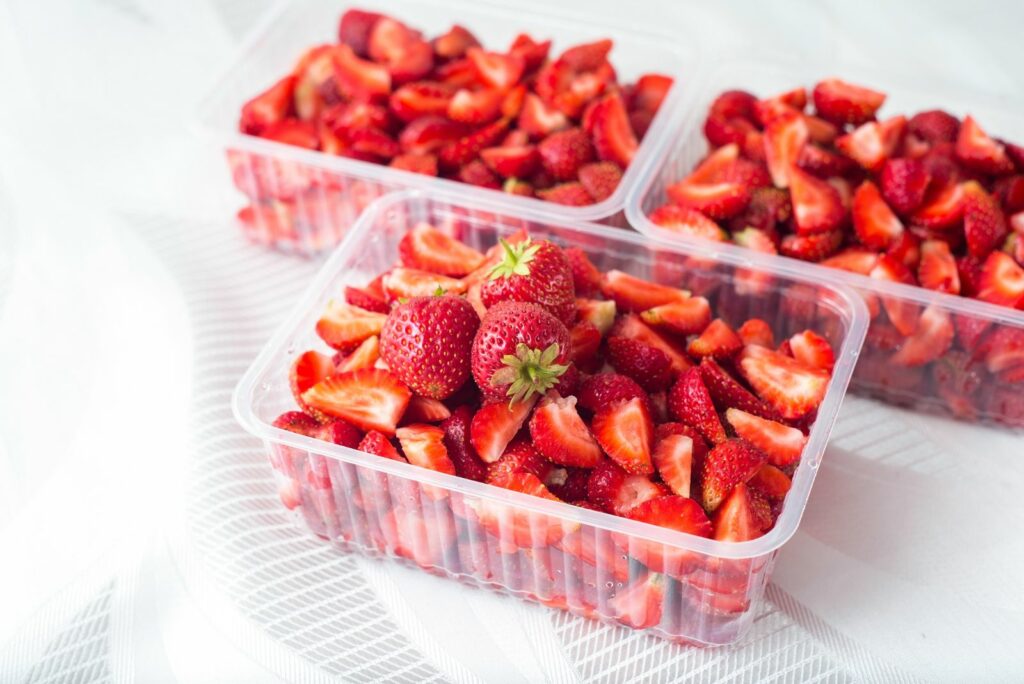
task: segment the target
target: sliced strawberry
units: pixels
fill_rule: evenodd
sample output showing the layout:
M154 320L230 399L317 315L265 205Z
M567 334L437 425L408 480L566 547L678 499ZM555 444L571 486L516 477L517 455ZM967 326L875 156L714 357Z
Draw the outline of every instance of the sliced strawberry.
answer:
M526 132L535 139L542 139L553 133L569 128L572 124L568 118L559 110L549 106L535 94L529 93L525 95L522 108L518 116L518 128Z
M791 479L784 472L768 462L757 471L747 484L752 491L760 494L770 501L779 502L784 500L792 485Z
M964 118L956 140L956 157L964 165L979 172L992 175L998 175L1010 173L1014 170L1014 165L1007 155L1005 145L993 139L981 128L973 117L969 115Z
M763 528L754 509L748 488L743 484L739 484L731 490L727 499L715 515L712 523L716 540L726 542L744 542L760 537L763 533Z
M877 250L885 250L899 238L903 232L904 228L902 223L885 202L878 188L873 182L866 180L858 187L853 199L852 214L854 229L860 242L870 248Z
M818 407L824 398L829 380L828 373L774 351L758 346L747 346L741 353L739 359L740 372L759 396L770 404L785 418L794 419L806 415Z
M850 133L839 137L835 142L836 148L864 168L874 173L881 170L886 160L892 156L900 142L906 127L906 117L896 116L884 121L865 123Z
M774 347L774 334L771 327L764 319L752 318L744 322L739 328L737 332L744 345L752 344L756 344L767 347Z
M596 104L592 113L593 128L592 135L594 146L600 159L613 162L625 169L630 164L638 147L638 142L631 127L628 114L621 98L617 93L606 96Z
M407 424L424 423L439 423L449 418L451 413L447 406L439 400L414 394L403 417L403 422Z
M391 92L391 75L385 66L362 59L347 45L341 45L333 52L334 64L334 78L340 92L351 99L360 101L384 100Z
M334 364L329 356L311 350L303 353L296 357L291 366L289 374L289 385L293 395L300 407L305 408L302 399L302 394L311 387L330 376L335 372Z
M511 441L502 453L499 459L487 467L486 481L497 486L504 487L511 476L517 473L526 472L534 475L543 481L548 478L553 468L536 450L528 438L522 437Z
M551 44L550 40L544 41L539 43L535 41L527 34L518 34L514 40L510 48L509 52L522 58L524 62L526 72L532 72L544 63L548 56Z
M420 296L435 295L439 290L453 294L460 294L465 291L466 285L460 280L419 269L407 268L394 268L384 276L382 284L386 297L389 302Z
M581 385L578 395L579 406L593 413L604 411L621 402L636 398L646 401L647 395L639 385L629 377L613 373L601 373L586 378Z
M647 345L660 350L669 358L673 375L680 374L692 365L685 353L677 344L657 332L648 326L635 314L627 314L620 317L609 334L637 340Z
M846 157L808 142L801 150L796 161L798 167L820 178L825 179L835 176L845 175L855 168L856 164Z
M533 197L535 193L532 185L528 182L519 180L515 178L507 178L501 187L504 193L520 196Z
M651 460L651 446L653 435L653 426L646 401L635 398L607 407L595 414L592 424L593 433L601 447L616 463L628 473L640 475L649 475L653 473L653 466Z
M504 146L485 149L481 153L481 158L495 173L504 178L515 178L530 177L539 165L539 156L535 147L531 145L523 146Z
M610 459L603 459L591 472L587 487L587 500L601 510L617 515L626 515L639 504L654 498L667 494L668 490L643 475L630 475Z
M633 379L648 392L659 392L666 389L672 381L671 362L667 355L661 350L634 339L613 336L608 339L608 361L616 371Z
M840 125L850 124L859 125L872 120L875 114L885 101L886 94L859 86L853 85L833 77L819 82L813 90L813 99L817 113L827 120Z
M671 434L659 440L652 455L652 459L658 473L674 494L685 497L690 496L691 480L691 471L693 463L694 440L689 436L678 434Z
M638 312L662 305L686 301L689 297L689 293L684 290L654 283L628 274L622 271L612 269L604 275L601 284L601 290L605 297L614 300L618 310Z
M294 74L283 78L266 90L244 104L242 108L239 123L239 130L246 134L259 135L268 127L285 120L291 111L297 78Z
M496 402L482 407L474 416L471 426L471 441L481 459L487 463L493 463L500 458L506 447L525 423L538 397L534 395L522 401L512 402Z
M575 365L585 371L592 371L597 369L601 364L599 357L602 336L599 330L589 321L583 320L576 323L570 330L571 348L571 359Z
M787 173L795 222L799 235L813 235L830 232L838 228L843 221L845 213L839 193L828 183L797 168L792 168Z
M438 154L439 161L444 168L453 169L458 169L474 160L483 149L496 145L503 139L508 130L509 123L505 120L500 120L477 129L471 133L442 145Z
M976 181L969 181L963 185L964 232L969 254L979 259L983 259L1003 242L1008 231L1005 218L997 200Z
M843 233L837 230L835 231L810 235L788 235L784 237L780 244L779 250L781 254L806 261L818 262L826 259L838 250L843 240Z
M879 256L875 252L856 248L849 248L821 262L822 265L864 275L868 275L878 263Z
M780 117L768 124L764 133L764 147L766 162L775 186L781 188L788 187L790 171L795 167L801 151L809 138L809 132L803 116L794 112Z
M985 356L985 367L992 373L1000 373L1019 368L1024 366L1024 329L1010 327L998 327L986 342L987 352Z
M929 186L931 182L931 175L923 162L917 159L900 158L887 160L882 169L880 180L882 194L888 204L899 213L906 215L912 213L923 203Z
M772 97L760 100L755 104L754 111L756 120L764 126L769 126L774 120L795 114L802 115L807 103L807 93L803 87L798 87Z
M361 451L393 460L404 462L406 461L385 434L372 430L366 433L356 448Z
M392 112L400 119L407 122L412 121L422 116L435 115L445 115L448 110L449 104L454 94L454 90L446 84L423 81L404 85L391 94L389 104Z
M892 363L903 366L920 366L931 362L943 356L951 347L954 337L954 329L949 313L939 305L933 303L924 310L913 333L905 340L902 346L892 357Z
M725 418L739 437L751 443L766 454L770 463L779 467L786 467L798 462L808 438L799 429L782 424L778 422L760 417L736 408L728 408L725 413Z
M499 117L504 96L504 92L493 89L485 89L473 91L465 88L457 91L449 101L446 112L449 118L457 122L472 125L478 125L491 122Z
M757 103L757 98L749 92L740 90L728 90L718 95L709 108L709 114L729 118L741 118L753 121L755 116L755 107Z
M882 297L882 303L891 322L903 335L910 335L917 325L917 320L919 309L917 305L911 301L895 297ZM888 255L883 255L869 275L874 279L897 283L914 284L914 278L910 270L901 262Z
M742 439L729 439L714 447L708 454L704 462L702 476L701 504L706 511L713 512L737 485L745 484L767 461L767 456L760 450Z
M683 373L671 389L668 398L670 412L679 420L697 429L704 438L711 443L718 444L727 438L717 414L708 389L704 383L700 368L693 367Z
M983 264L978 284L977 299L1013 308L1021 308L1024 304L1024 268L1017 264L1012 257L1002 252L995 251L990 254Z
M835 356L832 348L827 340L811 330L806 330L790 337L788 341L793 357L810 367L822 369L831 373L835 363Z
M462 405L454 410L448 418L442 422L440 426L445 432L444 441L447 453L456 469L456 474L462 477L478 481L485 481L487 474L487 466L477 455L470 439L470 434L473 411L469 405Z
M523 74L525 66L523 58L513 53L503 54L492 52L487 52L477 47L471 47L465 53L476 69L479 79L489 87L502 91L510 89L519 81Z
M729 358L739 351L743 346L743 342L733 329L721 319L714 319L698 337L692 340L688 346L687 351L691 356L700 358L709 356L718 359L724 359Z
M399 256L403 266L428 271L446 276L459 277L465 276L480 266L485 259L481 253L444 233L424 221L414 226L412 230L405 234L399 244Z
M463 125L441 117L433 116L426 116L417 119L406 126L399 135L399 144L406 153L424 155L436 152L443 147L458 142L467 132Z
M462 58L470 47L476 47L480 45L478 39L467 29L461 25L455 24L444 34L432 40L432 44L435 54L438 58L449 60Z
M622 169L612 162L598 162L580 166L578 173L578 178L583 186L595 201L600 202L612 196L622 179Z
M470 162L457 171L457 179L464 183L475 186L493 189L498 189L502 188L500 180L487 166L482 160L478 159Z
M958 183L952 182L929 191L924 202L911 216L912 223L931 228L940 229L952 227L961 221L964 211L964 198L963 187Z
M396 434L404 454L409 463L428 469L452 475L457 474L454 465L448 456L444 443L444 431L437 426L419 424L398 428Z
M529 422L529 429L534 446L540 454L557 464L574 467L590 468L596 465L603 457L601 449L576 410L576 397L563 398L556 392L552 391L539 403Z
M960 126L959 120L947 112L940 110L929 110L914 115L908 123L908 130L917 137L932 144L941 143L952 143L956 141Z
M380 357L379 354L379 337L375 335L365 340L349 354L343 358L335 360L335 372L340 373L374 367Z
M341 17L338 29L338 38L339 42L350 46L359 56L367 56L370 36L374 26L384 15L355 9L345 10Z
M281 143L313 150L318 149L320 139L315 126L310 122L287 119L282 121L270 124L260 132L260 136L266 139Z
M676 233L698 237L709 240L721 242L727 241L727 236L725 232L719 225L699 211L670 204L656 209L650 214L649 219L655 224Z
M590 260L586 253L580 247L571 247L562 250L568 259L573 272L574 290L577 298L592 297L598 292L601 284L601 273Z
M364 430L377 430L386 434L394 434L398 422L412 398L412 392L389 372L374 368L347 372L323 380L306 391L302 396L303 401L311 408L323 414L345 420Z
M579 182L570 182L566 183L562 183L553 187L539 190L536 191L536 196L543 200L566 206L586 206L594 203L593 198Z
M577 314L580 320L586 321L594 325L603 337L612 328L616 313L616 306L614 301L608 301L578 298L576 302L577 306Z
M921 286L932 290L954 294L960 294L960 279L955 259L950 250L948 243L940 240L925 240L921 246L921 258L918 270L918 282Z
M711 183L695 183L684 180L668 187L666 191L671 201L678 206L695 210L713 219L728 219L743 211L750 199L749 191L743 184L731 182Z
M628 517L632 519L702 537L711 537L712 526L701 506L692 499L676 495L666 495L651 499L638 505L631 510ZM658 559L652 557L646 560L651 561ZM653 569L653 565L646 563Z
M370 311L331 299L326 310L316 325L316 333L331 347L343 351L349 351L371 336L379 335L387 315Z
M644 311L640 314L642 321L658 328L662 328L670 332L682 335L687 335L701 332L710 324L712 315L709 301L702 297L688 297L680 300L658 305Z
M399 169L429 176L438 176L438 169L437 156L430 154L399 154L392 159L388 165L392 168Z
M661 622L663 610L664 593L663 578L654 572L636 579L629 586L619 590L608 602L611 618L633 629L641 630L657 626Z

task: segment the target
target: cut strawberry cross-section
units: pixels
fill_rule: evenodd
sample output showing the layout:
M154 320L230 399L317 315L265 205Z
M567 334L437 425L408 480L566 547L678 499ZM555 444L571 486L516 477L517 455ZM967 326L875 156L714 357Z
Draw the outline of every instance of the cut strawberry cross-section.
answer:
M373 312L332 299L328 304L326 311L316 324L316 332L328 345L341 351L350 351L369 337L380 333L386 319L384 314Z
M389 372L380 369L372 368L343 373L323 380L306 391L302 397L307 406L323 414L346 420L364 430L377 430L386 434L394 434L396 427L412 396L411 391Z
M523 401L510 402L500 401L485 405L474 416L471 425L471 441L481 459L487 463L493 463L500 458L505 449L525 423L533 407L537 400L537 396L532 396Z
M766 348L758 346L747 346L739 355L739 365L741 373L761 398L768 402L786 418L798 418L817 408L823 400L829 380L828 373Z
M634 398L608 407L598 412L594 417L592 425L593 433L601 447L615 462L627 472L633 474L648 475L654 472L651 456L651 447L653 439L653 425L646 402L639 398Z
M594 466L604 457L601 448L576 410L576 397L563 398L556 392L551 391L542 399L534 411L529 423L530 435L538 452L553 462L564 466L589 468Z

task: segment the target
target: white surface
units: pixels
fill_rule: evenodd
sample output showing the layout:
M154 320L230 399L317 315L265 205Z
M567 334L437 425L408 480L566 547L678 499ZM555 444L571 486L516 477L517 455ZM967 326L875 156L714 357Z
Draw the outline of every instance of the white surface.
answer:
M234 232L221 199L228 182L218 156L200 148L184 127L201 93L263 4L228 0L65 0L54 3L8 0L0 5L0 335L0 673L1 681L318 681L338 674L351 681L624 681L629 680L778 681L1012 681L1024 678L1024 592L1020 586L1024 549L1024 449L1020 438L908 414L860 400L848 400L799 533L780 555L766 611L743 646L722 652L682 649L371 561L341 556L299 535L278 508L259 448L235 426L226 407L231 386L316 266L247 247ZM799 59L864 63L1018 99L1024 91L1019 42L1024 6L1019 3L775 3L632 3L604 1L562 5L664 31L688 23L719 55L795 54Z

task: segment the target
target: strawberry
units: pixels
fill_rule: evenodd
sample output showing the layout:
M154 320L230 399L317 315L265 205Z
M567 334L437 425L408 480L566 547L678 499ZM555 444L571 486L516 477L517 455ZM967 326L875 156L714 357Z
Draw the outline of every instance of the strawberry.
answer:
M428 423L438 423L450 417L451 413L447 406L439 400L418 395L414 395L410 401L402 420L403 424Z
M930 189L925 198L924 204L912 213L911 218L912 223L931 228L940 229L950 228L961 221L964 211L964 198L963 185L953 182Z
M614 322L616 311L616 306L614 301L608 301L588 299L576 299L577 315L580 320L588 322L595 326L601 335L605 335L611 328Z
M552 133L542 140L537 147L540 157L541 164L545 171L556 180L563 181L572 181L576 179L580 168L594 160L594 149L585 132L579 128L571 128Z
M723 359L731 357L743 347L743 342L732 328L721 319L714 319L699 336L691 341L687 349L690 356L701 358L706 357L712 357L718 359Z
M571 349L571 358L575 366L586 371L593 371L601 365L602 361L599 357L602 336L599 330L589 321L581 320L570 329Z
M481 293L484 304L489 308L502 301L531 302L549 311L560 321L571 321L575 308L575 299L572 269L568 259L559 247L548 241L534 241L529 238L513 245L502 241L503 259L489 272L489 279L483 283Z
M957 159L965 166L981 173L993 175L1000 175L1010 173L1014 170L1014 165L1007 155L1005 145L991 138L977 123L972 116L968 115L964 119L957 136L955 150Z
M903 224L888 206L874 183L866 180L858 187L853 199L852 216L855 233L862 244L874 250L885 250L900 237L904 229Z
M698 503L692 499L676 495L665 495L650 499L636 506L629 512L628 517L632 519L702 537L710 537L712 532L712 526L707 516ZM654 557L647 560L659 560ZM653 569L652 565L647 565Z
M783 238L779 248L781 254L806 261L816 262L827 258L838 250L843 240L843 234L839 231L828 232L805 236L801 235L788 235Z
M717 223L698 211L673 205L666 205L655 209L648 218L655 224L676 233L698 237L709 240L723 242L727 239L726 234Z
M601 447L616 463L628 473L638 475L648 475L654 472L651 460L651 445L654 429L649 412L648 405L643 399L634 398L608 406L596 413L592 422L592 429L594 436Z
M858 248L847 248L838 254L822 261L822 265L864 275L868 275L878 263L879 256L874 252Z
M438 116L425 116L417 119L406 126L399 135L398 142L403 151L409 154L425 155L435 153L447 146L455 146L465 139L466 131L463 125ZM465 160L455 159L448 166L459 166L456 161L468 162L474 156L467 151ZM474 155L486 145L481 143L479 148L473 150ZM449 151L449 155L455 156L455 152Z
M669 332L681 335L687 335L702 332L711 322L711 310L708 300L702 297L685 297L678 300L656 305L641 312L640 317L644 322L657 328L662 328Z
M775 120L795 114L802 115L807 104L807 93L803 87L798 87L775 96L757 101L754 108L755 119L763 126L767 126Z
M487 467L486 482L498 486L505 487L507 482L517 473L529 473L543 481L549 476L552 466L537 451L527 438L519 438L511 441L503 451L498 459Z
M918 306L912 302L894 297L882 297L882 303L889 319L901 334L908 335L912 333L917 324ZM914 277L911 271L901 262L888 255L883 255L869 274L871 278L888 282L914 284Z
M498 144L508 131L508 122L502 119L485 126L478 128L472 132L454 140L450 140L441 145L438 154L439 161L444 168L451 169L458 169L474 160L482 150ZM442 132L446 139L450 135L450 131L446 130Z
M1019 265L1009 255L995 250L986 259L981 269L976 297L981 300L1013 308L1021 308L1024 304L1024 269Z
M645 391L656 392L666 389L672 380L670 361L667 355L661 350L634 339L614 336L608 339L608 361L616 371L635 380Z
M534 411L529 423L529 429L533 444L539 453L554 463L566 466L588 468L595 466L603 457L601 449L576 410L576 397L563 398L557 392L551 391L539 403Z
M343 419L364 430L376 430L386 434L394 434L397 424L411 399L413 393L391 373L383 370L371 368L339 374L323 380L304 392L302 398L305 405L322 414Z
M607 272L601 280L601 290L604 296L615 301L617 310L638 312L662 305L686 301L689 297L689 293L684 290L658 284L633 276L621 271L613 269Z
M893 363L902 366L920 366L931 362L944 355L951 347L954 337L954 328L948 312L936 303L925 308L914 331L904 342L902 346L891 358Z
M573 277L574 291L577 298L586 297L593 297L598 291L601 285L602 274L591 261L585 252L577 246L562 250L569 262Z
M392 79L387 67L360 58L348 45L341 45L333 53L334 79L341 94L350 99L363 102L385 99L391 91Z
M519 113L517 124L519 129L524 131L535 139L543 139L554 133L570 128L571 122L562 112L555 108L549 107L539 97L532 93L526 93L523 104Z
M908 121L908 132L929 143L934 144L943 142L952 143L956 141L958 137L960 126L959 120L955 117L942 110L928 110L915 115Z
M631 126L628 114L621 97L616 92L604 97L595 104L591 112L593 142L600 160L613 162L624 168L630 164L638 147L638 142Z
M429 176L438 176L437 156L430 154L398 154L389 163L389 167Z
M436 57L442 60L452 60L462 58L469 48L480 46L479 41L470 31L461 25L455 24L444 34L435 38L431 42Z
M646 401L647 395L636 381L626 376L613 373L602 373L588 377L584 380L578 394L579 406L593 413L603 411L618 403L638 398Z
M409 299L415 297L435 295L439 290L446 293L459 294L465 291L466 285L459 280L419 269L403 268L395 268L385 274L382 280L382 287L387 301L391 303L403 299Z
M371 32L378 21L383 18L382 14L355 9L345 10L341 17L338 29L338 41L351 47L355 53L362 57L367 56L370 36Z
M674 376L680 374L692 365L684 350L678 344L649 327L636 314L625 314L618 319L610 332L611 336L619 336L633 339L660 350L669 358L671 371Z
M335 372L339 373L373 367L377 362L379 358L379 336L371 336L365 340L348 355L341 358L337 358L341 354L336 355L334 362L335 366Z
M672 434L659 439L652 455L652 459L658 473L674 494L685 497L690 496L691 480L691 470L693 463L694 440L690 436L678 434Z
M449 417L442 422L440 426L444 433L444 442L447 453L455 468L457 476L483 482L487 475L487 466L478 456L472 444L470 435L473 412L470 406L464 404L453 411Z
M979 259L983 259L1004 241L1007 233L1006 221L997 200L976 181L969 181L963 185L964 232L969 254Z
M470 433L472 445L481 459L486 463L493 463L499 459L509 444L526 421L537 397L532 396L520 401L507 402L499 401L485 405L473 416Z
M315 150L319 148L319 137L315 128L311 123L299 121L292 119L288 119L268 125L259 136L269 140L299 147Z
M380 432L371 430L365 434L362 439L358 444L356 448L360 451L397 461L405 462L406 459L401 455L386 435Z
M811 330L805 330L794 335L788 339L790 349L794 358L810 367L824 370L831 373L835 363L835 356L832 348L827 340Z
M670 390L668 398L670 412L679 420L697 429L706 440L714 444L722 443L727 437L717 414L709 392L702 378L702 373L699 367L693 367L683 373Z
M767 455L743 439L729 439L714 447L708 454L703 464L702 479L701 504L707 512L714 512L737 485L745 484L767 461Z
M877 172L881 170L886 160L891 157L899 144L906 127L906 117L896 116L884 121L865 123L850 133L839 137L835 142L836 148L868 171Z
M754 505L748 489L745 484L739 484L732 489L724 503L714 517L712 524L714 531L713 536L717 541L732 542L744 542L760 537L763 533L763 526L754 510Z
M478 47L471 47L465 52L477 72L479 79L487 86L501 91L508 90L518 82L522 76L525 68L525 63L522 57L511 53L505 54L486 52Z
M484 257L480 252L445 234L427 223L421 222L403 236L399 244L399 257L403 266L429 271L450 277L461 277L469 274L483 263Z
M848 174L855 168L855 163L846 157L808 142L801 150L796 161L798 167L824 180L834 176L840 176Z
M744 345L752 344L756 344L767 347L774 347L774 334L769 324L762 319L752 318L744 322L737 331Z
M809 132L803 116L795 112L780 117L768 124L764 132L764 151L768 168L775 186L781 188L788 187L790 173L796 166L801 150L809 139Z
M818 407L825 396L829 379L828 373L763 347L747 346L739 355L739 368L741 373L754 389L758 396L765 400L785 418L794 419L806 415Z
M581 166L578 170L578 178L584 188L596 202L604 201L613 195L622 178L622 169L617 165L611 162L596 162Z
M529 197L534 197L534 191L533 187L530 183L513 178L507 178L502 187L503 192L514 195Z
M477 159L470 162L465 165L458 171L457 176L458 180L464 183L475 186L493 189L498 189L502 188L500 180L481 160Z
M929 186L931 182L931 176L923 162L917 159L899 158L887 160L882 169L880 179L882 195L887 203L900 214L905 215L911 214L923 203Z
M587 484L587 501L601 510L617 515L626 515L634 508L644 502L669 493L664 487L651 481L646 475L630 475L608 458L601 460L592 470Z
M536 304L520 302L501 302L489 309L480 326L472 345L472 375L486 398L495 399L510 396L515 401L542 394L556 385L569 366L571 349L569 332L560 321Z
M343 351L349 351L369 337L380 333L387 317L383 314L369 311L331 299L326 310L316 325L316 333L331 347Z
M446 113L451 120L468 125L477 125L491 123L500 116L504 93L498 90L488 89L472 91L464 88L457 91L450 99L447 104Z
M664 593L664 581L660 574L650 573L644 576L635 578L629 586L619 590L608 602L608 607L611 618L633 629L641 630L657 626L662 620Z
M452 475L457 474L454 465L448 457L444 442L444 431L439 427L428 425L411 425L406 427L398 428L396 435L405 456L409 463L424 468Z
M987 352L984 359L987 370L992 373L999 373L1024 366L1024 332L1020 328L1000 327L994 331L986 343Z
M577 182L569 182L567 183L562 183L550 188L541 189L536 192L537 197L547 201L566 206L586 206L592 204L594 200L581 183Z
M539 163L539 156L535 147L531 145L507 146L489 148L481 151L481 158L487 166L500 176L504 178L516 178L527 177L533 174Z
M765 453L770 463L779 467L786 467L798 462L808 438L798 429L747 412L736 408L728 408L725 413L726 420L734 430L737 436L752 444Z
M790 477L777 467L768 463L760 468L748 482L747 485L752 493L757 493L770 501L779 502L783 501L791 488L792 484ZM772 516L768 516L765 528L772 524Z
M446 84L423 81L404 85L393 92L389 99L389 108L401 121L410 122L422 116L443 116L447 113L455 91Z
M851 124L858 125L871 121L886 99L886 94L833 78L820 81L813 90L813 100L817 113L825 119L839 125Z
M321 425L316 419L309 415L300 411L289 411L277 417L273 423L274 427L310 437L316 437L320 429Z
M668 93L674 81L672 77L651 73L642 75L636 82L634 89L628 100L628 110L633 111L657 112Z
M840 227L845 214L839 194L830 184L794 167L788 170L787 179L789 184L794 218L798 233L805 236L831 232Z
M269 88L244 104L242 108L238 127L241 132L253 135L260 135L269 127L284 121L291 111L297 78L292 74L281 79Z
M666 192L672 202L681 207L698 211L710 218L719 220L731 218L744 210L750 198L749 190L743 184L732 182L706 183L695 183L686 179L666 188Z
M925 240L921 246L921 259L918 268L918 281L921 286L932 290L954 294L960 294L960 279L955 259L950 250L948 243L940 240Z
M330 357L315 351L306 351L295 358L290 368L289 375L289 385L293 395L300 407L305 408L301 398L303 393L314 385L332 375L335 371L334 365Z

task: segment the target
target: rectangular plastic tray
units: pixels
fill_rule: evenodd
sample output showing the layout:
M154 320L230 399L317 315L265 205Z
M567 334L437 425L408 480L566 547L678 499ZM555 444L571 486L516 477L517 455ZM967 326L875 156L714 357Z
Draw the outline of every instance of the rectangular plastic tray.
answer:
M820 79L835 76L888 93L882 113L910 115L928 109L943 108L960 117L972 113L991 134L1024 140L1024 122L1018 113L993 104L985 95L960 92L947 86L904 80L892 73L844 67L826 71L817 66L763 62L732 62L720 64L686 99L682 133L656 152L626 205L630 223L641 233L677 242L701 242L660 228L648 219L649 213L666 202L666 187L686 176L709 149L702 129L709 105L719 93L731 89L742 89L764 98L801 85L810 88ZM956 338L948 352L927 365L908 367L891 362L895 350L887 340L872 335L881 329L871 328L851 383L851 391L915 410L1007 427L1024 428L1024 406L1019 397L1024 391L1024 382L1001 382L987 370L983 358L978 358ZM947 316L958 326L989 329L990 334L1003 327L1018 330L1024 337L1024 313L964 297L937 293L921 287L886 282L785 257L757 254L770 262L785 263L812 277L835 277L859 291L884 320L885 299L923 310L931 306L935 316ZM966 363L973 380L965 381L962 395L943 397L935 377L953 366ZM732 244L716 244L720 252L750 255L754 253Z
M699 69L699 51L694 42L684 37L673 41L631 30L623 26L592 23L583 18L492 6L484 2L395 0L363 0L339 3L326 0L297 0L280 4L256 30L204 100L199 112L199 128L226 151L233 182L257 207L250 220L255 227L253 238L286 250L308 255L336 245L365 206L385 193L404 188L456 192L468 200L504 201L511 207L540 207L567 220L603 221L623 225L627 192L638 180L641 167L672 132L679 117L672 112ZM474 32L484 45L499 49L510 44L519 32L528 32L539 40L553 39L552 54L575 44L608 37L616 42L610 57L621 79L632 80L647 72L663 73L677 78L615 193L602 202L584 207L568 207L351 159L324 154L241 134L236 127L242 105L289 71L302 53L316 44L335 42L339 17L349 7L381 11L434 36L458 22Z
M234 411L241 424L263 440L281 485L299 493L301 513L309 530L340 548L400 558L434 573L519 596L608 622L615 622L614 598L626 585L649 572L644 564L665 570L664 599L657 608L662 617L650 631L666 638L702 644L725 644L737 640L748 627L759 604L776 553L797 528L866 329L867 310L853 291L804 276L788 264L760 267L735 254L717 255L706 245L657 245L635 233L589 224L567 222L545 213L509 213L497 205L469 205L406 191L381 199L368 209L242 379L234 395ZM753 316L765 318L781 336L811 325L828 336L839 358L779 520L767 535L745 543L724 543L539 498L377 457L272 427L275 416L294 407L287 374L294 355L324 346L314 332L315 323L329 300L347 284L363 284L396 263L398 242L405 232L420 221L450 228L462 240L481 251L522 227L533 236L583 248L601 270L616 269L685 288L709 298L717 314L734 324Z

